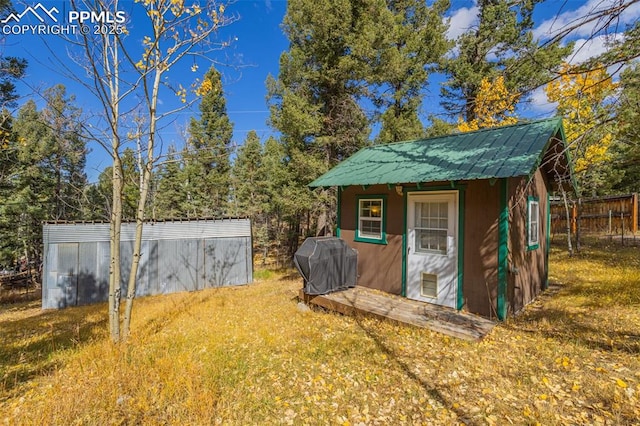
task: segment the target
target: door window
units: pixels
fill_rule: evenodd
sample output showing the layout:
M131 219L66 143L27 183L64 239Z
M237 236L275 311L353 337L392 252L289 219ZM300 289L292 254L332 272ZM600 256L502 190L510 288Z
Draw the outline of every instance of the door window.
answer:
M415 222L414 226L415 230L415 246L417 252L433 253L447 255L447 244L448 222L449 218L447 202L416 202Z

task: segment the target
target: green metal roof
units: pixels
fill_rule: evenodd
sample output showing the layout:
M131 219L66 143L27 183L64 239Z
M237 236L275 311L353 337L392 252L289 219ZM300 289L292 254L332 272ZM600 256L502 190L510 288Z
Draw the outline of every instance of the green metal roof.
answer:
M524 122L513 125L427 139L380 145L364 148L309 184L310 187L414 183L501 178L530 175L540 164L552 137L557 136L565 143L561 117L532 122Z

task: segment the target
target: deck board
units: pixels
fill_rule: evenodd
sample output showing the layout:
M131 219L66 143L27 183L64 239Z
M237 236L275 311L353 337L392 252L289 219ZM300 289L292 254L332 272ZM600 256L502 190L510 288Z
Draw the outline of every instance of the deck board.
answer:
M348 315L352 315L356 313L370 315L380 318L389 319L401 323L428 329L451 336L470 341L476 341L481 339L492 330L496 323L488 319L469 313L392 295L363 287L357 286L353 288L324 295L306 295L301 289L300 296L306 303L318 306Z

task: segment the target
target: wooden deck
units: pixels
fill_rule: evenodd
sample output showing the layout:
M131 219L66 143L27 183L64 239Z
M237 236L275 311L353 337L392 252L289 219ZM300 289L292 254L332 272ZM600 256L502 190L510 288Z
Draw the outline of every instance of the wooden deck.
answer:
M306 303L319 306L348 315L359 314L371 315L375 317L393 320L398 322L432 330L440 333L470 341L477 341L481 339L492 330L496 323L488 319L468 313L427 303L412 300L363 287L357 286L353 288L324 295L312 296L300 291L300 296Z

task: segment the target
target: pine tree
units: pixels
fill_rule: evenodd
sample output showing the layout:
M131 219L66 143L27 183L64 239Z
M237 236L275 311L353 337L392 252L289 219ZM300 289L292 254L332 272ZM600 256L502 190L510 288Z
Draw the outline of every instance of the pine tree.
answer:
M283 246L287 239L287 230L286 225L287 219L291 220L293 215L288 215L286 205L290 192L295 192L297 185L290 176L289 169L286 164L286 151L284 145L278 140L273 137L269 137L264 145L261 164L261 173L265 178L265 184L262 190L264 197L264 203L262 207L264 215L265 228L256 236L259 244L263 247L263 262L266 258L269 249L273 249L278 260L287 252ZM293 187L294 191L289 190Z
M106 194L101 189L99 183L91 183L86 186L82 197L84 201L83 206L83 211L82 216L84 220L91 221L108 221L110 216L111 206L110 200L111 196L111 193Z
M27 62L25 59L13 57L0 57L0 107L7 108L15 106L18 95L15 90L15 81L23 77L27 66Z
M186 211L187 193L182 159L176 151L175 147L171 146L168 151L166 159L161 165L156 177L154 187L153 205L151 215L155 219L162 219L183 218L187 217Z
M75 96L66 97L66 88L62 85L58 85L44 91L44 97L47 103L42 112L42 119L47 123L49 130L48 135L51 157L49 166L55 182L54 193L55 204L54 219L74 220L82 218L82 195L87 184L87 179L84 170L86 162L86 150L81 128L81 111L74 106Z
M134 220L135 218L139 195L139 172L134 150L130 148L126 148L121 156L123 179L122 212L122 218L125 220ZM109 212L111 211L113 205L112 200L113 184L112 175L113 171L111 166L104 169L98 177L97 192L108 200Z
M243 145L239 148L232 172L233 192L233 210L235 216L250 217L252 224L252 231L255 249L263 253L262 260L264 265L268 253L269 243L269 204L271 203L269 187L273 176L268 175L263 164L263 148L256 132L252 130L247 135ZM268 157L266 161L271 161Z
M29 101L21 107L15 120L5 120L3 131L3 159L2 172L4 176L0 188L0 196L11 201L0 206L0 236L5 263L8 257L26 257L27 261L39 262L41 258L42 222L49 220L73 220L81 217L81 202L86 180L83 171L85 160L84 140L79 130L77 111L72 98L66 98L64 86L57 86L44 92L44 97L47 103L43 111L38 111L35 102Z
M430 115L429 118L430 123L425 130L425 134L424 136L428 138L442 136L451 134L456 132L457 128L455 124L453 124L434 115Z
M370 83L374 84L374 104L382 109L380 120L382 125L377 140L381 142L393 142L417 138L424 134L423 126L419 118L419 113L425 88L428 82L429 74L435 70L435 66L450 47L445 38L446 26L444 15L449 6L449 0L439 0L429 6L422 0L387 0L387 12L384 16L384 22L380 22L378 34L381 40L372 46L377 49L376 54L371 56L377 58Z
M369 128L367 118L357 100L365 94L363 82L372 75L368 60L373 53L371 46L379 30L375 25L386 8L383 2L375 0L338 1L292 0L288 4L283 26L290 43L289 50L280 56L280 73L277 80L270 77L267 82L272 125L279 131L286 153L293 191L288 199L289 208L287 218L291 232L288 243L291 254L297 249L299 235L312 232L313 225L305 218L310 210L311 217L326 218L320 228L332 227L329 213L336 200L326 191L313 193L305 187L309 182L368 143Z
M520 0L513 2L501 0L478 0L478 24L457 39L455 57L443 59L443 68L449 79L442 88L443 105L452 116L461 116L463 121L470 122L477 118L476 100L484 77L492 80L499 75L503 75L505 87L510 95L519 95L523 101L531 91L551 80L552 73L562 62L563 58L572 51L572 43L562 47L559 40L541 45L533 37L532 31L534 24L532 17L534 7L542 0Z
M49 161L52 157L52 148L49 142L49 130L34 102L29 100L19 111L14 123L14 128L17 138L15 147L17 154L17 163L14 169L15 176L12 180L11 201L5 208L1 216L3 232L11 243L13 254L16 258L24 257L29 261L39 262L41 255L41 222L52 219L55 209L54 182L51 170L48 166Z
M252 130L248 134L243 144L239 149L233 168L234 208L235 215L250 217L255 223L263 210L264 198L265 178L262 167L262 146L259 138L256 132Z
M13 129L13 118L11 114L7 109L0 110L0 191L6 190L10 185L13 174L12 170L15 166L17 162L16 135Z
M615 192L640 192L640 128L638 124L640 120L640 64L636 63L625 70L620 76L620 96L615 108L616 120L614 143L611 148L611 154L613 158L612 165L618 172L619 181L614 183L613 188Z
M184 169L189 189L186 210L190 217L201 217L222 216L228 213L230 178L230 154L233 126L228 117L226 110L226 102L222 88L221 75L213 66L206 74L197 92L202 98L199 108L201 117L190 121L188 148L184 156L185 165Z
M7 56L9 57L0 56L0 110L3 110L15 107L18 96L16 90L15 81L23 77L27 67L27 61L22 58ZM4 17L13 10L13 8L10 0L0 0L0 16ZM2 114L0 117L0 126L5 127L5 120L10 120L11 114ZM5 147L3 142L2 147Z
M23 250L19 235L16 231L16 220L23 209L24 203L18 196L18 192L21 185L20 180L24 166L19 160L20 146L18 142L18 135L14 129L14 119L8 110L4 109L2 113L1 129L2 133L2 145L0 149L0 197L3 201L0 205L0 265L7 266L13 265Z

